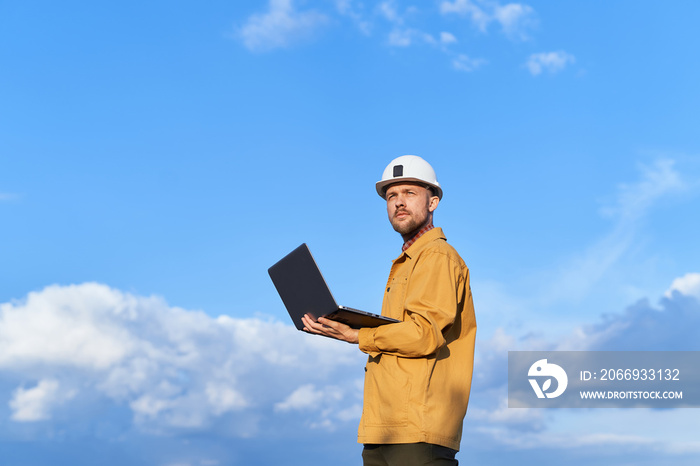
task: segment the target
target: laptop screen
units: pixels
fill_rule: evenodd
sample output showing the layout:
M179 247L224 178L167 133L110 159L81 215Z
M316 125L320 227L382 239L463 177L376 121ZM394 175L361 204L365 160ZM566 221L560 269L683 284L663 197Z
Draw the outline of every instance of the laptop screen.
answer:
M284 304L293 320L295 325L300 330L304 328L300 318L306 313L311 314L315 319L338 310L338 306L329 289L317 265L305 242L271 267L268 272Z

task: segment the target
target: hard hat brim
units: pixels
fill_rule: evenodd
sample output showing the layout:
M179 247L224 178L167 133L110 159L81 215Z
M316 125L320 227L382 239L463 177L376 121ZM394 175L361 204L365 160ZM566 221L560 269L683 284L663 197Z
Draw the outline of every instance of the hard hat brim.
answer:
M411 182L424 186L429 186L435 189L437 197L441 200L443 196L443 192L441 188L438 184L430 183L418 178L412 177L400 177L398 178L394 178L387 180L378 181L376 184L376 190L379 196L386 200L385 195L386 191L390 185L395 184Z

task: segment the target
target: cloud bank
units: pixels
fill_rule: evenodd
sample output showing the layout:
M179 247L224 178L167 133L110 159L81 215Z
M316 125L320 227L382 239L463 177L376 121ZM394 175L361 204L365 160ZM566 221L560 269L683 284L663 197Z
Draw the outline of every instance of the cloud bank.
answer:
M83 422L107 406L127 414L131 427L144 433L166 435L181 432L207 432L236 438L258 438L289 435L300 429L325 431L354 428L360 415L364 356L354 346L303 334L290 325L263 318L236 319L225 316L213 318L203 313L170 306L161 298L136 296L94 282L79 285L53 286L29 294L24 300L0 304L0 386L9 421L17 425L55 422L70 430L72 422ZM505 365L508 350L697 350L700 324L699 273L692 273L675 280L657 307L641 300L619 314L603 316L597 324L581 327L556 341L544 342L529 334L519 338L500 329L478 346L472 401L466 427L494 442L517 448L545 444L544 436L550 421L537 410L509 410L504 403ZM586 445L621 442L629 446L659 448L659 443L647 436L613 437L585 432ZM687 445L665 446L669 451Z
M129 412L134 426L145 431L170 432L183 429L208 430L223 418L227 419L229 434L246 437L280 426L279 412L298 411L304 414L302 423L327 430L359 418L356 408L362 393L356 381L362 379L363 355L350 345L303 334L290 325L261 318L236 319L225 316L213 318L200 311L192 311L170 306L161 298L137 296L94 283L70 286L52 286L30 294L22 301L0 304L0 367L3 385L14 386L9 393L1 393L15 423L28 423L58 418L88 401L98 406L108 404ZM319 393L330 393L343 398L321 411L308 404Z
M672 294L671 298L664 296L660 301L658 307L651 304L648 299L643 299L630 306L621 314L604 315L599 323L578 328L568 340L563 342L560 349L574 349L604 351L700 351L700 300L695 289L678 290L672 286ZM689 276L696 281L700 274L689 274L680 279L680 283L686 283L683 279ZM672 283L679 284L679 278Z
M11 445L20 431L24 440L44 441L51 449L58 445L50 439L59 432L84 439L75 448L97 440L101 448L137 448L133 456L109 464L148 464L148 455L138 445L173 439L165 451L170 451L180 443L176 438L223 439L228 451L212 451L210 444L199 442L192 453L184 450L170 454L173 459L157 464L249 464L262 441L285 444L317 438L333 441L329 433L339 431L343 451L353 453L354 433L361 411L364 356L354 346L300 333L293 326L260 317L237 319L225 316L216 317L168 305L162 298L139 296L94 283L67 286L51 286L28 295L22 300L0 304L0 392L5 420L0 437ZM505 400L508 350L555 350L696 349L700 325L700 300L697 287L700 274L691 273L675 279L656 307L643 300L618 313L604 316L594 325L580 327L557 340L545 341L532 334L517 336L500 329L478 344L472 396L465 424L464 452L489 454L505 448L530 465L551 454L574 455L595 448L602 459L624 454L626 458L679 459L700 453L700 443L682 432L697 421L683 414L689 410L633 412L639 410L562 413L509 409ZM663 435L650 427L661 422L669 426ZM332 446L318 457L332 458ZM29 464L46 464L47 455ZM347 458L337 464L352 464L356 458ZM307 453L313 444L307 442L301 449ZM496 464L508 464L506 455ZM275 456L276 464L285 459Z

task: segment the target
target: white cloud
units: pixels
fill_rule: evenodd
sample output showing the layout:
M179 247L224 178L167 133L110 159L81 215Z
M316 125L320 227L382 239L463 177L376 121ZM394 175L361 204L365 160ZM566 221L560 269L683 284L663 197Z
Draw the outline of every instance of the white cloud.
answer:
M554 52L547 52L532 54L528 59L525 65L532 75L536 76L540 74L544 71L555 73L561 71L569 64L575 63L575 58L574 56L562 51L558 51Z
M240 435L254 435L258 423L276 424L267 410L275 405L294 407L294 399L288 398L301 381L318 385L326 396L348 396L333 405L328 413L310 413L311 422L345 422L337 415L356 405L355 379L366 357L353 346L299 332L291 325L259 318L237 319L226 316L213 318L201 312L172 307L159 298L136 296L95 283L52 287L28 294L25 300L0 304L0 367L5 381L17 380L36 384L29 388L20 384L8 398L14 421L30 422L49 418L53 409L70 401L73 392L65 387L80 387L80 401L115 404L131 411L136 425L155 431L184 428L208 429L216 418L230 416Z
M314 412L319 414L307 425L313 429L320 429L328 431L334 431L338 421L345 422L358 422L362 411L361 403L362 389L362 383L348 383L344 389L337 385L329 385L317 388L315 384L305 384L300 386L281 402L275 404L274 411L282 413L297 412ZM344 397L348 398L347 402L353 404L346 404L343 409L333 409Z
M508 399L502 397L496 408L492 407L488 409L481 409L479 408L469 409L469 415L470 419L482 421L489 424L496 424L506 426L523 425L527 425L536 430L540 430L544 420L542 410L527 408L522 408L514 409L508 407Z
M226 384L218 383L210 383L206 385L206 392L207 398L217 416L229 411L233 411L245 408L250 404L241 393L235 390Z
M306 38L322 25L326 24L329 20L326 15L312 10L301 12L295 10L293 0L269 0L269 10L263 14L252 15L240 29L238 34L247 48L252 51L264 51L276 48L285 47L299 40Z
M689 273L681 277L674 279L669 289L665 293L666 298L671 298L674 291L675 291L688 296L693 296L700 299L700 273Z
M436 45L437 41L433 36L415 29L401 28L396 28L388 35L388 44L397 47L406 47L417 44L425 44Z
M696 350L700 331L700 300L697 295L691 295L687 292L697 293L700 282L700 274L694 273L674 280L671 289L677 290L674 285L679 285L687 290L661 300L660 308L652 306L646 298L626 308L625 313L605 315L597 324L579 327L568 337L562 340L558 349L565 350L630 351L638 350L653 351L683 351ZM688 284L690 288L685 288Z
M159 399L150 395L144 395L130 403L130 406L135 413L152 418L157 417L159 413L173 406L173 401L165 399Z
M595 323L588 325L580 325L565 333L544 341L529 328L519 329L524 335L519 337L500 327L495 328L489 339L479 339L477 346L475 365L483 368L474 374L474 381L480 388L489 388L505 383L505 373L502 369L508 351L696 351L700 337L700 273L690 273L673 280L672 285L655 307L646 299L640 300L617 313L606 313L599 317Z
M634 456L649 458L655 456L662 460L654 464L672 464L686 455L700 453L700 444L695 437L694 427L697 421L692 409L664 410L629 409L604 409L576 410L532 410L533 423L545 422L546 428L540 430L523 428L518 422L518 418L526 419L527 414L508 413L509 422L505 423L488 412L477 413L481 422L472 429L496 443L495 449L506 447L522 451L542 451L546 457L556 456L567 450L585 451L593 449L602 457L625 455L635 465ZM508 411L532 411L519 408ZM470 407L468 417L473 413ZM666 426L659 431L659 425Z
M335 0L336 9L341 16L345 16L351 18L357 26L361 33L367 36L371 35L372 27L372 23L366 19L362 11L365 6L361 3L353 2L353 0Z
M452 64L454 68L460 71L470 72L474 71L485 64L487 62L483 59L477 59L471 58L464 54L460 54L455 58L453 59Z
M389 0L381 3L375 8L379 15L392 24L392 28L387 37L387 44L394 47L407 47L418 44L429 44L434 45L439 42L433 36L418 29L404 26L404 17L399 13L395 0ZM414 12L413 7L406 10L409 14Z
M388 37L388 44L392 46L403 47L407 47L412 44L414 35L411 30L403 29L395 29L391 31Z
M541 278L542 283L546 283L546 288L537 305L550 305L555 302L563 300L571 301L583 298L616 265L631 248L638 234L640 220L647 216L654 205L662 199L685 189L685 184L673 166L673 161L663 159L655 161L651 166L640 165L641 177L637 182L619 185L614 202L602 209L602 213L614 219L615 223L611 231L589 247L582 253L568 259L554 272L550 272L549 276Z
M533 27L535 22L534 17L534 11L529 5L516 4L512 3L504 6L497 5L494 9L493 15L495 19L501 26L504 33L511 38L527 39L526 31L531 27Z
M74 390L67 391L61 390L60 384L57 380L49 379L44 379L39 381L35 387L27 389L20 387L15 390L9 404L12 411L11 419L15 421L24 422L37 421L50 419L50 411L54 406L74 397L76 393Z
M380 13L384 18L393 23L401 24L403 21L398 12L396 6L395 1L389 0L380 3L377 8Z
M340 393L336 387L329 387L324 390L317 390L313 384L305 384L295 390L282 402L275 404L275 410L282 411L316 409L321 409L328 400L337 400Z
M447 44L456 43L458 42L455 36L452 34L448 32L441 32L440 35L440 42L443 44Z
M643 178L635 184L619 184L617 198L615 204L602 209L602 213L609 216L618 216L621 221L633 221L644 215L653 203L663 196L671 193L686 190L686 183L682 180L679 172L674 168L675 162L670 159L658 159L650 166L640 164L639 169Z
M345 409L338 412L337 414L337 418L344 421L356 421L360 419L362 412L362 405L359 403L357 403Z
M454 2L444 1L440 4L440 11L444 14L457 14L469 17L472 22L480 31L485 32L488 25L492 20L491 16L473 2L469 0L455 0Z
M440 5L440 13L445 14L456 14L460 16L468 17L473 26L483 33L487 31L489 25L494 22L499 24L504 34L511 39L527 39L527 30L535 26L535 12L530 6L516 3L507 4L503 6L496 2L487 1L456 0L452 1L443 1Z
M0 367L10 368L16 365L22 366L39 364L68 365L91 369L102 369L117 363L134 350L135 343L124 327L118 322L131 320L130 310L135 304L130 297L95 284L86 284L81 287L49 287L41 292L30 293L23 304L0 304Z
M628 447L639 449L655 450L658 443L649 437L611 433L565 432L548 432L544 434L537 432L517 432L512 429L499 427L488 429L482 429L503 445L517 449L545 449L549 450L574 449L582 447L589 448L593 447L602 448L607 446Z
M352 6L353 1L351 0L335 0L335 4L338 11L341 14L347 15L354 14L353 5Z

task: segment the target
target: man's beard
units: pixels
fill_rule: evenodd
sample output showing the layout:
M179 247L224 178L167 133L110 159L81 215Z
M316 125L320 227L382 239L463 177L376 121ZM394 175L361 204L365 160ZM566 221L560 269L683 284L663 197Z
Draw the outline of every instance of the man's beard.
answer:
M395 216L392 216L391 221L392 226L394 230L404 236L419 229L424 226L428 219L427 215L421 219L416 217L411 213L409 213L408 221L396 221Z

